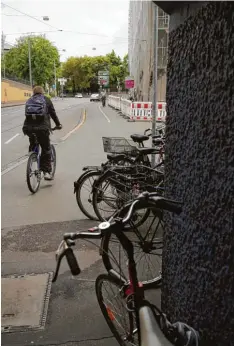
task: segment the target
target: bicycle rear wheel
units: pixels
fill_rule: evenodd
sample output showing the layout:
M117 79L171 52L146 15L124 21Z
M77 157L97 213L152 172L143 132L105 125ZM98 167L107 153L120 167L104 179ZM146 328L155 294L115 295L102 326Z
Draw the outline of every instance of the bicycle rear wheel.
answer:
M93 210L93 191L92 193L94 181L99 178L102 173L101 171L89 171L84 173L83 173L77 181L75 186L76 200L79 207L82 213L87 217L92 220L98 221L98 219L94 211Z
M26 177L27 185L31 193L33 193L33 194L37 192L39 188L41 180L41 173L39 169L37 153L31 153L28 159L27 164L26 173Z
M54 145L52 143L51 148L51 165L52 169L51 174L52 178L54 178L56 170L56 153Z
M97 277L95 285L97 299L102 312L105 319L111 331L118 342L122 346L127 346L132 345L136 346L139 345L138 338L138 334L136 326L136 322L137 312L134 310L129 308L131 301L124 297L123 292L123 282L107 274L102 274Z

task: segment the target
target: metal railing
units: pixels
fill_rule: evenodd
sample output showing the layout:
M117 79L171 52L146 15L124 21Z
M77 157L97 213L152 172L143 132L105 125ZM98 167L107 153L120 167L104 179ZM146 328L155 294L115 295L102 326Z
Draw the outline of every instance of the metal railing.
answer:
M23 79L18 78L18 77L7 74L6 73L4 77L2 74L2 80L6 79L17 82L23 84L30 85L30 81Z
M168 48L166 47L158 47L158 68L165 68L167 67L168 55Z
M158 28L161 29L169 29L169 16L165 15L166 16L158 16Z

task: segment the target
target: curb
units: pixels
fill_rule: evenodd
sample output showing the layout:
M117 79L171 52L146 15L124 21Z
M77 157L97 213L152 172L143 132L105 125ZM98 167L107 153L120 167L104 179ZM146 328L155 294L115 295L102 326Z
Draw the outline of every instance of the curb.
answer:
M25 105L25 103L20 103L18 104L1 104L1 108L14 107L18 106Z

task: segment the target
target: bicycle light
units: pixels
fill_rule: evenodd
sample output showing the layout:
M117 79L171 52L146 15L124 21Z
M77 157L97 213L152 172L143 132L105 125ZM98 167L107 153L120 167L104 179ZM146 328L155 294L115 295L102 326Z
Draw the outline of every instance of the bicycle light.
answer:
M98 228L101 230L104 230L109 228L110 227L110 223L108 222L101 222L103 223L99 224Z

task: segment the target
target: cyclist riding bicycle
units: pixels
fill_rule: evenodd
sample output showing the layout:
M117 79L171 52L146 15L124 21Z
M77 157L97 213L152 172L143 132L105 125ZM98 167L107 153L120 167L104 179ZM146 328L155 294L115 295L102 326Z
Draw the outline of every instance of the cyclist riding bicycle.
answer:
M101 94L101 99L103 107L105 107L106 101L106 94L107 93L103 92Z
M44 95L44 89L40 86L35 86L33 89L33 96L26 102L25 111L25 119L22 130L24 134L29 137L29 152L32 151L35 144L35 137L33 134L37 135L35 136L42 149L40 167L44 174L44 180L52 180L51 171L52 170L51 163L51 155L50 138L51 126L50 117L52 118L58 130L63 129L58 118L52 102L48 97Z

